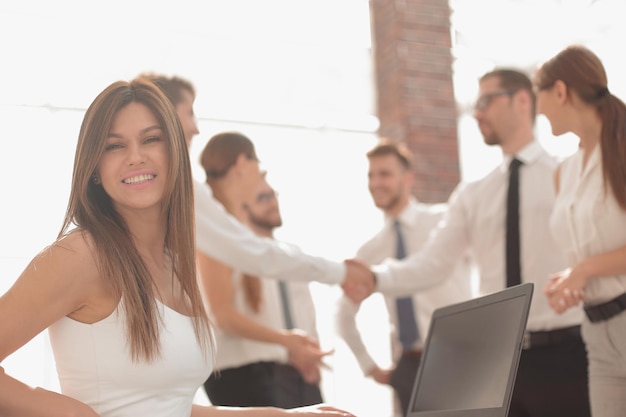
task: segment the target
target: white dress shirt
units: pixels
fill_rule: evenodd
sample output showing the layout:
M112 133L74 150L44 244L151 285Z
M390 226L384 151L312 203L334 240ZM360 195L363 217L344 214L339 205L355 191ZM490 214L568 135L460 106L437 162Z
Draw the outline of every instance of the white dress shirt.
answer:
M376 273L378 289L382 292L405 294L440 283L464 251L469 249L477 265L480 278L479 293L483 295L504 289L506 285L505 262L505 235L506 195L508 187L508 166L512 157L506 154L502 164L482 179L468 184L460 184L451 197L449 209L424 249L403 262L388 259L383 264L373 267ZM557 165L556 159L548 155L536 140L515 155L524 163L520 168L520 215L521 265L522 282L534 282L535 286L527 328L531 331L549 330L581 324L582 318L582 309L572 309L561 315L556 315L549 306L543 291L550 275L565 268L566 264L563 254L550 235L549 221L555 198L553 175Z
M583 169L584 152L581 150L564 161L560 168L559 179L559 190L551 221L551 229L556 240L566 253L569 265L573 266L587 257L607 252L626 245L626 212L619 205L607 184L606 192L603 179L600 145L596 145ZM626 274L612 276L596 277L589 280L584 290L587 304L592 305L608 301L626 292Z
M320 257L314 257L278 244L272 239L259 237L229 214L219 202L213 197L211 189L207 184L194 180L195 217L196 223L196 242L198 250L226 264L253 275L269 277L282 280L316 281L328 284L337 284L342 282L346 271L343 263L327 260Z
M440 307L466 300L472 297L471 286L471 271L469 259L461 256L449 280L442 279L442 284L431 289L412 295L415 308L415 316L418 327L419 339L415 344L414 349L421 349L428 333L431 317L434 310ZM422 248L430 233L442 218L446 208L444 204L429 205L420 203L413 198L398 218L403 232L407 253L414 253ZM376 365L364 344L356 323L356 315L360 305L356 304L344 295L339 302L336 319L337 330L350 348L364 374L372 370ZM357 257L372 265L394 256L396 248L396 237L393 218L386 218L384 228L358 249ZM398 337L398 321L396 309L396 297L389 295L384 296L390 322L392 354L395 364L401 353L402 347Z

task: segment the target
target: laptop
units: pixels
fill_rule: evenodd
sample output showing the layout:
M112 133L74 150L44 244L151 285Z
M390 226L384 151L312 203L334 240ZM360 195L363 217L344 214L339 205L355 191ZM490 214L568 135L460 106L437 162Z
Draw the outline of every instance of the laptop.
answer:
M524 283L501 291L434 310L429 331L406 417L506 417L509 409L516 373L519 362L534 285L530 283Z

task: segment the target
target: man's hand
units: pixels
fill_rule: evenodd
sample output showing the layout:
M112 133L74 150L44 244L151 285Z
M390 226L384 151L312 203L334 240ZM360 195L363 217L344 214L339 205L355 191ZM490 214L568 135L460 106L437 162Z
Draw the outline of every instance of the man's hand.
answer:
M346 277L341 286L347 296L357 304L361 302L374 292L375 288L375 276L367 264L360 260L356 259L344 260L346 267Z

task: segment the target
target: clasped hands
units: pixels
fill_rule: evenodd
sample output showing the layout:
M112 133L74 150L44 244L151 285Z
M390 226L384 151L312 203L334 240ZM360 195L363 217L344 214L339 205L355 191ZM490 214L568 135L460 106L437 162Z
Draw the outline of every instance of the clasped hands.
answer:
M375 277L369 266L363 261L355 259L344 260L346 267L346 277L341 286L345 294L354 302L358 304L374 292L375 288Z
M568 268L551 276L548 283L544 289L544 293L547 297L549 305L556 313L560 314L572 307L579 305L584 299L584 288L588 279L578 268Z

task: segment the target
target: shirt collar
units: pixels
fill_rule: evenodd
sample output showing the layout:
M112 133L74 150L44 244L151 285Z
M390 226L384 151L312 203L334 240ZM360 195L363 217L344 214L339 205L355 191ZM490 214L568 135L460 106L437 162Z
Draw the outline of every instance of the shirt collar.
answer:
M399 216L395 218L386 216L385 219L385 224L391 227L396 219L402 224L411 227L416 220L412 213L414 212L415 208L419 203L415 197L411 197L408 203L399 215Z
M504 154L503 161L501 165L501 169L505 172L508 171L509 166L511 161L514 157L522 162L527 165L531 164L538 160L545 152L537 140L534 140L528 144L514 155Z
M600 164L601 158L600 143L596 144L592 150L590 155L587 161L587 166L590 168Z
M600 145L599 143L594 146L588 158L585 167L581 170L581 174L584 178L590 172L597 167L601 165L601 156ZM580 156L579 162L581 165L584 157L584 151L581 147L578 152Z

